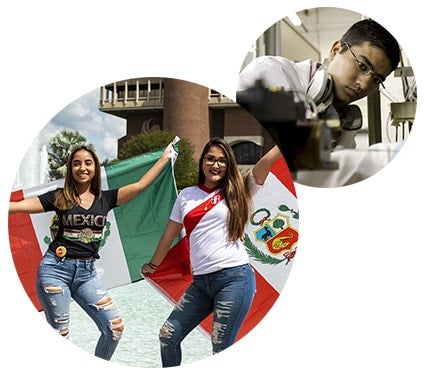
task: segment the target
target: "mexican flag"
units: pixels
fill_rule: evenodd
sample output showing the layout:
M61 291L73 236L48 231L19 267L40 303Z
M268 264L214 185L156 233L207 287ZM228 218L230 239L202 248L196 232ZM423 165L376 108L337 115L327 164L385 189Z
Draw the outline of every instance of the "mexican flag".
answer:
M298 235L298 207L293 180L282 157L273 167L262 189L253 197L251 218L246 227L244 242L256 275L257 291L251 308L236 339L241 338L257 325L270 309L281 294L292 266L297 247ZM176 196L175 182L171 162L152 185L128 203L109 212L107 225L103 234L100 259L95 263L106 288L112 288L142 280L140 273L141 265L149 261L164 230ZM44 213L35 215L17 214L9 215L9 233L12 255L20 279L27 293L36 307L41 310L35 291L36 274L39 262L51 239L50 226L54 213ZM183 237L169 251L158 270L146 279L167 299L174 305L192 280L187 237ZM102 184L103 189L118 187L136 180L152 166L162 153L156 152L126 160L102 170L103 179ZM55 181L35 188L11 192L11 200L19 200L25 197L34 196L63 185L63 181ZM209 316L199 327L205 334L210 335L212 327L212 316Z
M100 258L96 263L96 267L103 281L105 287L109 289L141 280L140 269L141 265L149 261L168 220L176 195L176 190L172 163L168 163L156 180L135 198L129 202L109 212L106 226L104 230L101 242ZM19 277L25 290L38 310L42 309L36 294L35 284L38 265L51 240L50 226L55 215L54 211L40 214L17 214L9 215L9 237L12 256ZM102 169L102 189L117 188L136 181L161 157L163 151L157 151L128 159ZM34 188L13 191L11 195L11 201L17 201L27 197L36 196L53 189L63 186L64 180L57 180Z
M273 166L261 190L253 197L251 218L245 229L244 243L250 258L250 263L255 272L257 289L253 303L237 337L237 341L256 326L267 313L281 294L291 269L297 249L298 235L298 223L299 215L295 189L291 175L283 158L281 158ZM158 269L152 274L147 276L147 280L165 296L171 303L175 304L192 281L189 254L189 246L187 237L183 237L175 246L171 248ZM212 330L212 314L201 323L201 329L205 334L210 335Z

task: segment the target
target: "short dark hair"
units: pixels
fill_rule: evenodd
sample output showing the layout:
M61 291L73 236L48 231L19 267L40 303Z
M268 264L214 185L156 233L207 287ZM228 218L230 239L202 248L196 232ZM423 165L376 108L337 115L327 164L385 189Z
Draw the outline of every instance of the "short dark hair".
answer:
M340 40L341 44L346 43L351 46L354 45L360 45L364 42L369 42L370 44L383 50L383 51L390 61L391 65L391 71L395 70L400 61L400 48L398 43L392 34L381 25L372 19L364 19L353 24L345 33Z

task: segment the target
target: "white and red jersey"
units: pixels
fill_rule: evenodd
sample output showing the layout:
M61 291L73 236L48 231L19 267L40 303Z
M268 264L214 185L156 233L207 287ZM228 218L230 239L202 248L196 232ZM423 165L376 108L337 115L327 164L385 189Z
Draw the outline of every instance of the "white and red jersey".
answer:
M203 186L192 186L183 189L177 198L171 213L170 219L184 225L185 229L189 239L190 249L190 256L192 271L194 275L205 274L217 271L225 268L232 267L249 263L249 258L244 245L240 240L233 242L228 240L228 233L227 220L228 208L225 200L220 194L220 188L212 191Z

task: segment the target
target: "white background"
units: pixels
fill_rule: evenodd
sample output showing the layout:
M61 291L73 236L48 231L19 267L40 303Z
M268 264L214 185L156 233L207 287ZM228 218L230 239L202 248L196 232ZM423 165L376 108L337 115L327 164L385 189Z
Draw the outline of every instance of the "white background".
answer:
M346 8L376 19L390 29L407 52L418 82L419 104L413 132L397 158L379 173L366 181L347 188L329 189L299 188L300 240L297 257L282 296L268 315L245 339L219 355L193 364L169 370L173 373L268 371L290 374L424 374L424 289L423 190L424 132L421 87L424 80L421 13L411 0L401 2L344 1L329 1L324 5ZM1 44L2 165L1 202L0 319L1 369L19 373L23 370L69 373L148 373L159 370L131 368L98 360L49 331L41 317L35 313L17 278L10 255L7 231L7 203L15 174L26 151L42 127L67 104L105 83L138 76L165 76L188 80L213 88L230 97L234 97L239 68L252 42L269 26L292 11L322 6L320 1L297 1L296 7L283 0L239 1L111 0L35 1L2 2L0 14Z

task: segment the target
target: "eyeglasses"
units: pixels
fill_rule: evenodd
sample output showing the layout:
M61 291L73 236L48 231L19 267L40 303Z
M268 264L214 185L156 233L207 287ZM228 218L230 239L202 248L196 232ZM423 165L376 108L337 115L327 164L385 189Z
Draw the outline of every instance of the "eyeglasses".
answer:
M375 73L372 68L358 59L356 55L348 44L349 43L343 42L347 47L351 53L357 64L358 69L361 74L367 76L371 75L372 77L372 83L373 83L377 86L381 85L385 89L384 83L385 78L383 78Z
M217 159L212 156L205 156L204 158L206 166L212 166L216 163L217 163L219 167L226 167L228 163L228 160L225 158L221 158Z

